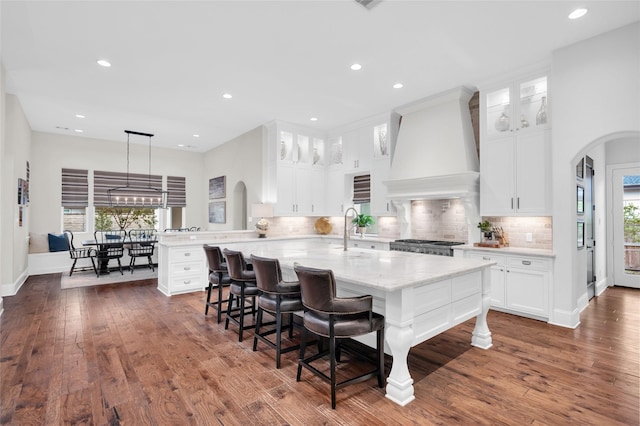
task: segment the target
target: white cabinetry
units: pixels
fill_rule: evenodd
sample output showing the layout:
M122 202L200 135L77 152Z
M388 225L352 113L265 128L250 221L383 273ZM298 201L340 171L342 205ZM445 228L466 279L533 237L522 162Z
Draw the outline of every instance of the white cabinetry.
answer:
M481 196L480 211L483 216L551 215L550 196L550 132L547 107L547 77L541 74L533 77L492 87L481 91L481 121L480 186Z
M309 136L301 131L291 131L278 129L276 132L277 136L277 143L272 147L276 152L276 180L276 202L274 208L274 214L283 216L320 214L324 211L325 195L324 185L325 177L325 144L323 138Z
M389 250L389 243L383 242L369 241L365 239L358 239L358 237L352 237L349 241L348 246L356 248L362 248L378 250Z
M169 296L182 293L192 292L205 289L207 282L207 271L205 267L204 251L201 244L190 246L167 247L165 246L159 248L158 289L164 294Z
M493 260L498 263L491 268L491 307L505 312L546 320L549 316L549 293L551 284L551 273L552 267L550 259L532 256L504 255L489 251L466 251L465 257Z
M370 170L373 153L371 141L371 128L368 126L349 131L342 136L344 155L344 159L343 163L345 168L345 172L367 172Z

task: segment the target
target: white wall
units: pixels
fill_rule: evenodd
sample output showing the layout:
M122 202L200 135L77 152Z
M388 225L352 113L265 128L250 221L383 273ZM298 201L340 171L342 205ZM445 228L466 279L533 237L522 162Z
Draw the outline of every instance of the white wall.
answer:
M17 201L17 186L18 178L26 179L26 164L29 160L31 145L31 130L17 97L7 94L5 98L5 116L2 177L2 207L3 213L1 226L2 234L0 241L2 248L2 285L1 294L5 295L14 294L27 277L28 259L27 255L28 249L29 211L31 207L23 207L23 219L22 226L19 226L19 207Z
M30 231L39 234L61 231L62 224L61 197L61 168L71 168L92 170L126 172L126 136L123 131L123 142L118 142L37 132L33 132L31 171L31 222ZM158 148L154 148L152 143L151 173L166 176L182 176L186 178L187 195L186 225L203 227L206 223L206 206L201 195L204 187L202 154L186 151ZM130 143L130 173L149 173L148 154L148 144Z
M251 214L251 205L265 201L263 191L263 152L266 139L264 127L260 126L226 143L207 152L204 157L204 171L203 180L206 184L200 195L202 199L206 204L209 197L208 190L208 179L226 175L226 198L217 201L226 201L227 215L225 224L211 224L205 221L206 229L211 230L230 230L234 229L232 209L237 204L236 195L234 191L239 182L243 182L246 186L248 216Z
M5 165L5 112L5 73L3 64L0 61L0 205L3 205L6 194L3 186ZM1 259L4 259L5 250L2 244L0 242L0 287L4 283L3 276L4 276L5 264ZM0 208L0 233L3 233L5 228L4 224L5 210ZM0 293L0 316L3 311L3 302L2 293Z
M579 322L578 298L583 294L584 283L577 277L575 271L585 267L582 259L578 262L578 251L576 247L575 178L575 160L586 152L588 146L595 141L603 143L640 130L640 34L640 22L555 51L552 56L552 70L550 82L550 105L553 116L552 140L553 178L555 184L553 197L554 243L555 258L552 322L567 326L577 326Z

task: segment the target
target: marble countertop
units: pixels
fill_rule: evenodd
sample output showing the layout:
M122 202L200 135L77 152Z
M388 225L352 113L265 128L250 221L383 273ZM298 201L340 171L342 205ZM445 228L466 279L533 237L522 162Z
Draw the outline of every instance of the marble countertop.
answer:
M304 266L325 269L331 269L338 280L388 291L394 291L407 287L431 283L461 275L495 264L496 262L483 260L419 254L393 251L350 248L344 252L342 245L333 242L314 239L300 240L290 240L262 239L258 241L220 242L221 247L242 251L247 258L252 254L263 257L278 258L283 269L292 269L295 261Z
M482 247L477 247L470 244L455 246L453 250L478 251L482 251L489 252L497 254L512 255L521 255L545 257L553 258L556 256L552 250L538 249L534 249L519 247L504 247L500 248Z

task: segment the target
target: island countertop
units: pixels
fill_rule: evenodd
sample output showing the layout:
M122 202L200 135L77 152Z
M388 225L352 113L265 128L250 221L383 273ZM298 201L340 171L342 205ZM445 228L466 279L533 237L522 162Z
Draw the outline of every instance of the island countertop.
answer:
M242 251L246 258L252 254L263 257L278 258L283 269L293 270L294 261L308 267L332 270L337 279L342 281L379 289L388 292L418 285L432 283L482 269L487 266L495 264L494 261L419 254L394 251L376 250L353 248L344 251L342 245L313 239L307 240L272 240L225 242L215 242L219 247Z

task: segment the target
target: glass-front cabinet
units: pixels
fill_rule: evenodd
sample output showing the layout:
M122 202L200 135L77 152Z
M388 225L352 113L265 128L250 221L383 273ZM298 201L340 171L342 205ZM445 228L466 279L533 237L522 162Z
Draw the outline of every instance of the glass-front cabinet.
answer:
M550 166L551 134L546 73L540 72L515 80L509 80L501 84L495 84L480 90L481 96L480 191L480 213L484 216L546 216L551 214L550 185Z
M500 137L512 132L546 128L549 123L547 88L547 77L543 75L488 90L484 95L484 136L491 138Z
M326 151L324 138L320 132L298 126L281 123L273 123L267 127L272 141L270 145L273 150L269 157L275 160L275 167L267 181L271 182L266 191L266 198L274 201L274 214L282 216L310 215L320 213L324 210L325 198L323 184L325 177Z

